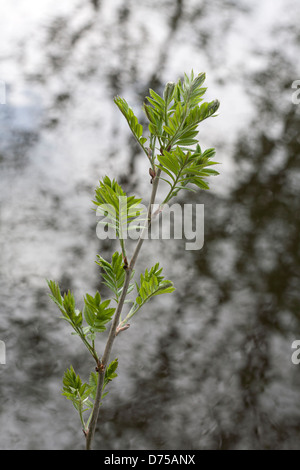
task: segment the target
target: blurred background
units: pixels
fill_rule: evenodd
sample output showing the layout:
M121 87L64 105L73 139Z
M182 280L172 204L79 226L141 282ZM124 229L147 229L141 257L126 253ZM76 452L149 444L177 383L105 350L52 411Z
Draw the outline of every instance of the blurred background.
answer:
M6 103L0 105L0 339L6 343L6 365L0 365L0 449L80 449L85 447L79 419L71 404L61 396L62 374L71 364L85 381L94 365L80 340L70 334L71 330L49 298L46 279L57 279L63 291L72 289L80 309L84 295L100 289L106 295L95 260L98 253L108 260L117 247L112 240L100 241L96 235L97 218L92 210L95 186L105 174L116 178L127 192L148 199L149 187L148 163L131 136L126 121L112 101L117 94L125 98L145 125L141 106L150 86L161 94L166 81L176 81L186 72L206 72L207 100L220 99L219 117L201 123L199 137L201 148L216 147L220 175L211 179L209 191L179 193L178 203L205 204L205 244L200 251L186 251L184 240L146 241L138 263L141 271L159 261L166 275L176 286L175 294L155 298L133 319L130 329L118 336L111 358L119 357L118 377L110 385L96 436L95 449L300 449L300 366L291 362L293 340L300 339L299 248L300 208L299 189L300 105L293 103L292 81L300 79L299 52L300 39L299 28L300 3L295 0L214 0L126 0L0 1L0 80L5 83ZM106 335L98 347L100 354Z

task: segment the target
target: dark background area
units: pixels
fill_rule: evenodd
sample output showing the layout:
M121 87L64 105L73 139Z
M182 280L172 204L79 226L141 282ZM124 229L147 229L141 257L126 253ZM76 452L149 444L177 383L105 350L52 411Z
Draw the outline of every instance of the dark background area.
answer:
M79 449L85 446L79 419L71 405L61 396L62 376L71 363L85 381L94 364L49 299L46 279L57 279L63 290L72 289L80 308L84 294L102 289L96 254L109 258L117 246L110 240L100 241L96 235L96 219L91 203L98 180L106 174L117 179L128 193L147 198L150 191L147 159L139 151L124 119L112 101L117 93L128 101L144 124L141 106L150 86L161 94L166 81L175 81L185 73L206 71L207 100L220 99L219 116L201 124L199 138L202 149L216 147L220 175L213 179L210 191L180 193L177 203L205 204L205 244L200 251L186 251L184 240L153 240L145 242L138 266L142 270L160 261L166 275L176 286L175 294L154 298L133 321L131 327L116 340L112 356L119 358L118 378L110 384L96 435L95 449L299 449L300 427L300 366L291 362L293 340L300 339L299 250L300 209L299 195L300 107L292 101L292 82L300 78L298 58L300 39L298 24L300 4L295 1L187 1L95 1L37 2L1 2L0 79L6 84L6 104L0 105L0 339L6 343L6 365L0 365L0 449Z

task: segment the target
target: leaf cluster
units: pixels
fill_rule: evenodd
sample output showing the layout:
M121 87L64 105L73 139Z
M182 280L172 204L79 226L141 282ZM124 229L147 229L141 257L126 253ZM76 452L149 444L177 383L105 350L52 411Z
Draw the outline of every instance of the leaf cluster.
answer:
M162 97L151 88L142 109L149 121L150 143L150 149L145 149L144 144L147 139L141 138L143 129L133 112L124 99L117 97L115 102L126 118L133 133L137 140L143 140L142 146L150 161L152 168L151 173L155 174L157 169L165 173L161 178L170 185L170 190L164 201L165 204L182 189L191 189L190 184L204 190L209 189L207 178L219 173L207 167L217 164L209 159L215 154L214 149L211 148L202 153L197 139L199 123L210 117L214 116L220 105L218 99L208 102L204 101L204 96L207 89L203 84L206 78L205 72L197 75L192 71L190 75L184 74L183 79L179 79L177 83L167 82Z
M202 153L199 143L194 152L188 151L184 151L179 147L169 152L165 150L163 151L163 155L158 157L159 164L157 166L166 176L166 178L162 176L160 178L169 184L170 190L163 203L167 203L172 198L176 196L181 189L195 190L186 185L191 184L201 189L208 190L209 186L206 180L207 177L220 174L215 170L208 167L218 164L210 159L215 156L215 151L212 147Z
M147 151L144 145L148 139L143 136L143 129L142 125L138 121L138 119L134 113L132 109L128 104L124 98L118 96L113 99L115 103L119 109L125 117L131 130L133 135L146 154Z
M75 408L78 412L83 425L83 429L87 429L87 423L84 422L83 413L94 407L92 406L95 399L98 379L98 374L91 372L88 383L83 383L81 379L74 369L72 365L64 372L62 395L72 402ZM108 392L104 391L109 382L111 382L117 375L116 371L118 366L118 359L114 359L106 368L104 381L102 389L102 399L106 396Z
M169 151L175 146L187 147L192 145L197 144L198 125L204 120L213 115L217 110L219 106L219 101L215 100L208 102L201 103L206 90L202 85L206 78L205 73L201 73L195 77L193 71L189 78L185 73L183 81L179 79L177 83L169 82L166 86L162 97L157 94L154 90L150 89L147 99L148 103L144 103L144 111L149 120L149 131L158 139L161 149L165 149Z
M137 305L140 307L150 300L150 298L156 295L173 292L175 289L172 282L164 279L164 276L161 275L162 269L157 262L149 271L146 269L144 274L140 274L140 283L136 283L136 287L138 294L135 303Z
M58 307L63 315L63 319L70 323L73 328L77 331L81 328L82 324L82 312L75 308L75 302L74 295L69 291L62 296L58 283L50 280L51 281L47 281L51 294L49 294L50 297Z
M95 190L95 200L92 201L97 207L97 211L98 215L103 215L106 219L99 223L107 224L110 227L116 230L117 237L122 240L124 230L128 228L132 221L139 217L139 221L141 213L139 206L142 200L141 198L137 198L134 196L127 196L119 184L114 179L112 180L106 175L99 184Z
M91 387L86 383L82 383L81 379L75 372L72 365L70 368L65 371L63 379L63 386L62 395L64 396L72 402L77 411L82 412L86 411L92 407L92 403L89 398L91 391Z
M105 326L111 319L116 308L109 307L111 300L109 299L101 302L101 296L99 292L96 293L94 297L87 293L84 299L84 306L83 313L79 310L75 308L75 301L73 293L69 291L62 296L58 283L50 280L48 283L49 288L51 292L50 297L58 307L63 314L62 318L68 322L73 328L76 334L79 334L82 338L86 337L88 333L100 332L105 331L106 327ZM88 326L83 328L83 314Z
M122 292L125 279L124 261L121 253L115 252L112 257L112 262L110 263L103 258L99 255L97 255L98 261L95 262L103 269L102 275L103 283L113 292L115 302L118 303ZM130 284L128 288L127 293L128 294L133 290L134 286L133 284ZM133 270L131 277L135 276Z
M106 330L105 326L111 319L116 309L108 306L112 300L108 299L102 302L101 301L101 296L98 290L94 297L88 294L87 293L84 302L84 316L89 327L88 331L95 332L101 332Z
M121 322L120 327L127 323L128 320L139 311L141 307L147 303L151 298L157 295L171 293L175 290L175 288L172 282L168 280L166 280L162 274L162 267L161 269L158 262L150 270L146 269L144 274L140 274L140 281L135 283L137 295L129 312L125 319Z
M105 371L105 375L104 380L102 392L102 398L104 398L108 393L108 391L104 391L106 387L113 379L117 377L117 373L116 372L118 365L118 359L115 359L108 365ZM98 378L98 374L91 372L89 380L90 390L90 395L93 401L95 398L96 393Z

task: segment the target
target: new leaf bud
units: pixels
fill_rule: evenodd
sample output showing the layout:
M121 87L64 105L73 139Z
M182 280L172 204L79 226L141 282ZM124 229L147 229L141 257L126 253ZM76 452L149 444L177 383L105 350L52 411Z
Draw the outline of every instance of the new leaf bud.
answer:
M165 87L163 95L164 100L166 104L169 104L171 101L172 100L175 87L175 83L173 82L168 82Z

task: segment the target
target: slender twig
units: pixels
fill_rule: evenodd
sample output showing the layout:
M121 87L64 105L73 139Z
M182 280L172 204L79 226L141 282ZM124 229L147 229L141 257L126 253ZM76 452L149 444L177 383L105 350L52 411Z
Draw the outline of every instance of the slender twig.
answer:
M96 393L93 410L88 430L86 434L86 449L91 450L92 443L98 418L101 401L102 393L104 382L105 374L105 370L108 363L109 357L116 334L116 330L119 323L121 313L127 293L131 276L132 269L129 266L126 270L125 280L123 288L119 303L116 311L114 317L113 321L107 341L104 353L101 360L97 366L98 378Z
M147 219L138 241L130 262L128 266L125 266L125 278L121 296L115 313L103 355L101 361L99 361L97 365L98 379L95 399L90 421L89 427L86 433L86 450L91 450L96 426L98 419L105 376L105 372L109 359L110 354L116 335L122 310L127 294L132 272L145 237L144 238L145 233L149 228L151 224L152 214L152 209L155 201L159 180L161 170L158 169L156 175L153 180L153 185L148 210Z
M84 344L87 348L90 353L97 363L98 363L99 359L96 351L94 346L94 342L93 340L92 345L87 341L84 334L83 333L82 329L73 325L74 330L75 330L80 337Z
M152 216L152 209L155 202L156 195L159 181L159 177L162 170L158 169L155 177L153 183L152 191L150 200L148 208L148 212L147 219L141 234L139 238L134 252L130 262L130 267L133 269L137 259L140 250L145 238L145 234L149 229L151 224Z

